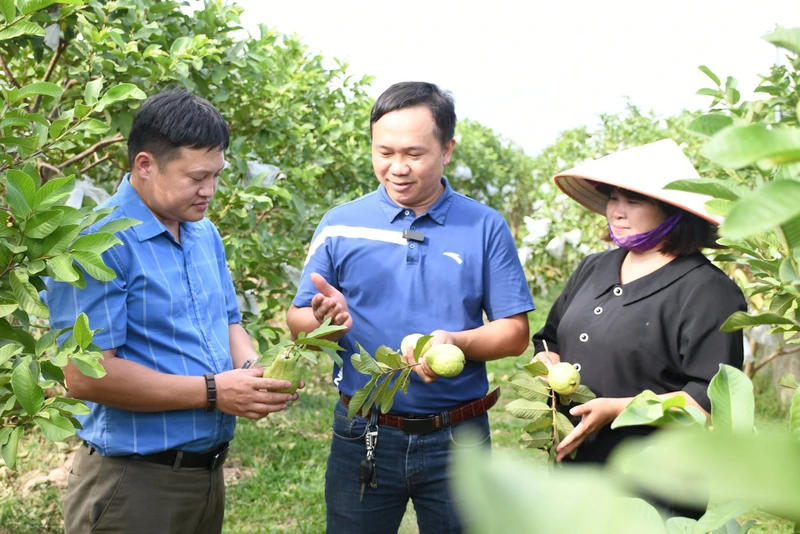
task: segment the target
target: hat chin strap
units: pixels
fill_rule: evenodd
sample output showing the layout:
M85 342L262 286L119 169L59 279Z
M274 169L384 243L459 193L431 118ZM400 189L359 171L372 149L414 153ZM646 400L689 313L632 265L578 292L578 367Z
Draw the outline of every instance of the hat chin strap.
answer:
M608 226L609 236L616 245L626 250L638 253L642 253L653 249L658 246L677 224L681 218L683 213L682 211L678 211L669 217L655 229L646 232L618 238L613 234L610 223Z

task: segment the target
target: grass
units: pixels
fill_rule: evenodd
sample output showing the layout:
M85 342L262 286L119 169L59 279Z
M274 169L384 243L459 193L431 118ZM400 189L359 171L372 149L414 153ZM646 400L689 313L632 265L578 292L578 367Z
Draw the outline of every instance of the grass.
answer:
M226 467L227 505L224 533L317 533L325 530L324 476L330 437L330 424L337 393L330 380L331 363L322 358L319 368L306 371L306 387L300 399L286 411L258 421L240 420ZM63 501L68 456L78 445L76 438L60 444L49 443L37 433L24 437L20 447L19 469L15 473L0 465L0 534L54 533L63 531ZM516 397L506 379L532 358L530 349L523 356L490 362L488 366L491 387L501 387L501 399L490 413L494 449L519 448L518 440L523 424L502 408ZM781 406L766 376L757 376L754 382L757 401L757 425L761 428L786 422L786 409ZM788 522L761 512L743 517L759 521L750 533L791 534L792 529ZM400 530L402 534L417 533L413 507L409 508ZM544 311L531 314L532 331L539 329L546 315ZM547 310L552 303L539 301L539 310ZM526 451L535 462L537 450Z

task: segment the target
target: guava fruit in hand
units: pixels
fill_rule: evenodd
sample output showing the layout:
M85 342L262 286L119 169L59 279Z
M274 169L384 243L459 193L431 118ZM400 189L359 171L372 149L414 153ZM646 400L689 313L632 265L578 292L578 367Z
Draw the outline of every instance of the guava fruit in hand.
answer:
M574 365L567 362L561 362L550 367L548 375L548 381L552 389L558 394L567 396L573 394L578 388L580 384L580 374Z
M296 358L289 355L278 355L264 372L262 377L291 381L291 387L287 388L272 390L273 391L283 393L295 393L299 387L300 381L300 375Z
M424 335L419 333L414 333L408 335L404 337L401 343L400 350L401 355L402 353L404 356L409 348L413 352L416 346L418 341ZM427 352L427 351L431 346L430 339L424 346L421 352L420 357Z
M443 377L454 377L461 373L465 364L465 356L459 347L451 344L442 344L431 347L425 354L425 360L427 364L434 372Z

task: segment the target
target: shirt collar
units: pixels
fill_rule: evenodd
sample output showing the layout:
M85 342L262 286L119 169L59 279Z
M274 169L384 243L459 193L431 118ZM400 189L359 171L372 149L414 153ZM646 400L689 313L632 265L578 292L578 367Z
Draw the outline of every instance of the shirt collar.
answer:
M652 273L625 285L623 289L623 305L627 305L647 297L667 287L696 268L709 263L708 259L699 252L684 256L679 256ZM595 288L595 298L599 298L613 287L621 285L620 276L620 269L627 252L620 248L611 252L607 262L600 262L593 276Z
M166 232L169 237L174 240L174 238L167 228L153 213L144 202L129 180L130 174L127 174L121 182L117 192L119 196L119 205L124 207L126 214L130 217L141 221L141 224L133 226L133 230L140 242L145 241ZM192 236L196 233L194 223L181 223L181 240L186 248L185 237Z
M443 176L440 181L444 187L444 191L440 197L426 213L433 221L440 225L444 224L447 213L452 203L454 193L447 179ZM389 196L384 185L382 184L378 187L379 199L379 203L389 222L393 222L401 212L406 209L396 204Z

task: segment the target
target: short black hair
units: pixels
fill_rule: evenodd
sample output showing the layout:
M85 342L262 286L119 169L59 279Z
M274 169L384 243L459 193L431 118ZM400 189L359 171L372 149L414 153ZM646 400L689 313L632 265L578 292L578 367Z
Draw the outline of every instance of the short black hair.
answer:
M692 254L703 248L721 248L716 242L718 238L716 225L700 217L678 207L639 193L605 184L598 184L594 187L604 195L610 195L613 190L620 190L628 199L650 202L659 207L668 217L678 212L682 212L682 216L663 241L660 250L663 253L675 256L683 256Z
M433 115L436 127L435 133L443 147L454 137L457 118L452 93L443 90L433 83L423 82L400 82L392 85L379 96L372 109L370 120L370 134L372 130L372 126L385 115L393 111L419 106L427 106Z
M129 163L132 169L136 155L143 151L151 153L159 165L165 165L177 156L181 147L196 149L202 148L226 150L230 141L228 124L217 109L207 100L182 89L162 91L147 99L135 115L127 142Z

